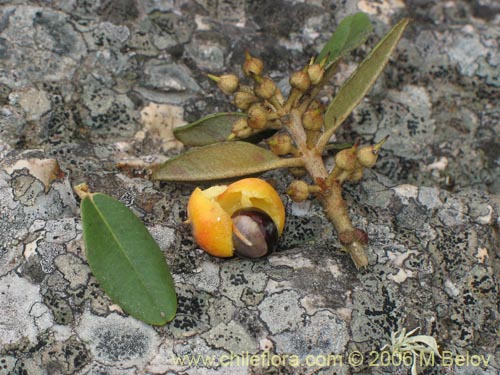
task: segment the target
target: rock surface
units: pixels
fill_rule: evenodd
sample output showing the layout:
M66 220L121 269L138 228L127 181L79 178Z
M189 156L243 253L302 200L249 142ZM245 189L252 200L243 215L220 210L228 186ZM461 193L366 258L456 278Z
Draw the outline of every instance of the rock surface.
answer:
M500 222L500 8L495 0L409 1L208 1L131 0L57 1L1 1L0 12L0 374L298 374L405 373L410 369L393 361L382 363L378 353L395 331L420 327L420 333L434 337L442 350L457 360L459 355L483 356L488 362L435 360L437 366L418 369L425 374L497 374L500 370L499 324ZM278 253L260 262L214 259L197 248L183 222L192 186L155 183L131 176L116 167L119 162L158 161L179 153L179 144L168 138L172 127L195 120L203 115L231 109L229 102L203 74L239 70L245 48L264 59L268 72L278 83L318 52L342 17L360 10L369 12L375 31L364 47L343 62L335 84L339 84L396 20L409 15L413 20L388 66L367 99L354 111L337 136L338 141L351 141L359 135L367 143L391 134L377 165L358 185L346 186L345 194L355 224L370 233L369 269L357 273L315 202L287 203L288 222ZM85 260L78 203L71 187L85 180L93 191L105 192L127 204L146 224L170 263L178 291L179 307L176 319L162 327L150 327L122 313L100 289ZM282 192L291 179L280 171L264 175ZM357 353L365 358L354 367ZM260 359L251 365L252 354Z

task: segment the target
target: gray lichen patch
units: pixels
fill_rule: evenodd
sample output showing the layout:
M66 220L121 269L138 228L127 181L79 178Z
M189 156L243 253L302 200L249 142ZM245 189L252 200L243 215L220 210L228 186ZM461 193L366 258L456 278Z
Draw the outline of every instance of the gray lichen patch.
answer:
M300 295L295 291L290 290L286 290L281 292L275 293L265 297L259 306L261 319L265 322L271 333L276 334L281 333L284 331L295 331L301 324L304 318L305 311L299 302Z
M40 331L49 328L53 324L51 315L47 308L42 302L38 287L32 284L25 279L18 276L13 272L1 278L0 289L0 294L2 297L2 302L0 305L0 340L1 346L10 345L25 339L32 343L36 342L37 337Z
M286 331L272 336L272 340L276 342L276 349L277 353L299 354L299 358L303 361L306 357L305 353L312 355L323 356L326 361L324 365L330 367L335 367L341 363L336 355L342 356L349 340L349 335L346 322L340 319L327 310L322 310L313 315L306 318L301 326L294 330ZM321 366L323 359L319 358L318 363ZM329 366L328 361L329 355L332 355Z
M226 323L220 323L201 335L204 339L216 348L223 349L236 354L236 355L247 352L253 353L258 350L258 344L241 325L233 321Z
M104 364L120 368L126 368L132 366L143 366L153 357L159 343L159 337L153 328L132 318L119 316L118 314L110 314L105 318L96 316L86 312L82 316L76 330L79 337L87 346L92 354L93 358Z
M221 292L232 300L238 305L242 305L241 298L244 291L248 288L257 292L264 290L268 276L264 273L260 272L252 272L253 261L235 259L231 261L222 263L220 267L220 277L221 281L220 288Z

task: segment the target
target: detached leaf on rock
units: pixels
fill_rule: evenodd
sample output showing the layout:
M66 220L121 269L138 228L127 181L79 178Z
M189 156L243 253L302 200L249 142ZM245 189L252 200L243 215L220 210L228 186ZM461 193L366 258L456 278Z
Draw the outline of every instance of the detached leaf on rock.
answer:
M128 208L120 202L104 194L98 193L92 194L85 191L85 186L80 185L74 189L82 197L81 212L83 231L83 237L85 245L87 260L95 277L109 297L130 315L146 323L154 325L162 325L174 318L177 307L177 302L174 283L165 259L158 245L140 219Z

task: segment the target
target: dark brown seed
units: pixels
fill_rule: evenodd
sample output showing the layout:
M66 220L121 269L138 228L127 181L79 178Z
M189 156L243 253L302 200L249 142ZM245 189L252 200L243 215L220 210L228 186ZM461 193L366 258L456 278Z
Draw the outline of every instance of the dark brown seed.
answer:
M272 253L278 242L278 232L276 226L270 217L265 213L256 209L247 209L236 212L233 216L233 223L236 228L233 234L233 241L236 255L245 258L258 258L266 256Z

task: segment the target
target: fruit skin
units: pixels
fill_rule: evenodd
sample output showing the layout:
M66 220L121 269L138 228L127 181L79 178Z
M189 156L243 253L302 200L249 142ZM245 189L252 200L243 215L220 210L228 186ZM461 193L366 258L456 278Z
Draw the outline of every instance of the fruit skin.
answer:
M283 231L285 220L285 209L282 201L275 189L267 182L258 178L245 178L227 186L215 186L202 191L199 187L194 190L188 202L188 215L194 239L203 250L212 255L219 257L231 257L235 255L233 239L233 222L232 217L240 211L253 209L264 212L273 221L279 236Z
M192 227L193 236L198 245L209 254L219 257L232 257L234 253L232 237L232 222L231 217L214 199L227 188L224 186L215 186L203 191L197 187L193 192L188 203L188 213L189 221Z

